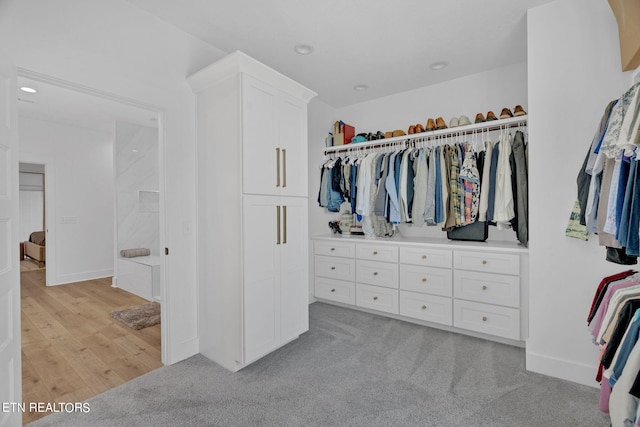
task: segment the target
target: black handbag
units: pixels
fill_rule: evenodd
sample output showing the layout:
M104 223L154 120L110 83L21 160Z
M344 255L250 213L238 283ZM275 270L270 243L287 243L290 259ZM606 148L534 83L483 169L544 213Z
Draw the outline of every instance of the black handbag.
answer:
M637 256L627 255L625 249L626 248L620 248L606 247L606 260L617 264L626 265L632 265L637 264Z
M447 237L452 240L473 241L486 241L488 237L488 225L486 221L476 221L476 222L447 231Z

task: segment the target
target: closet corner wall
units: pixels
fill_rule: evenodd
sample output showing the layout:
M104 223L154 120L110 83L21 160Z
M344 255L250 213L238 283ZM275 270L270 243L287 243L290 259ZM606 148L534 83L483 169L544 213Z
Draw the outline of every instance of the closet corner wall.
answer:
M307 104L316 94L285 76L238 51L186 78L196 96L198 189L197 252L199 299L198 313L200 353L229 370L236 371L296 338L308 329L308 273Z

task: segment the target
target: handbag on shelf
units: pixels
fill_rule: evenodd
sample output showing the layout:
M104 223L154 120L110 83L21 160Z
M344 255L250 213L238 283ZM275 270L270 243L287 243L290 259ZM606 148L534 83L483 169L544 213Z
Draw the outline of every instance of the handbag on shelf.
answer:
M473 241L486 241L488 237L488 225L486 221L476 221L476 222L447 231L447 238L452 240Z

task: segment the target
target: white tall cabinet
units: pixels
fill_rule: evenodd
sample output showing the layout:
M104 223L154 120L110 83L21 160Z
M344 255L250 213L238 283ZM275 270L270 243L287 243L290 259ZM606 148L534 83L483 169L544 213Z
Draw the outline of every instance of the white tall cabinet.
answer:
M198 163L198 223L199 333L201 353L231 371L236 371L296 338L308 329L308 294L307 103L317 94L241 52L235 52L187 78L196 96Z

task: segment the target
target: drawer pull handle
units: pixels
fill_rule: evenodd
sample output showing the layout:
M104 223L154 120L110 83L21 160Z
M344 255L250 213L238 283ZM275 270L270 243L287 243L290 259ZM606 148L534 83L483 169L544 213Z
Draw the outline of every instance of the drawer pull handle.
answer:
M378 298L379 297L375 296L373 298L374 301L378 300Z
M427 282L427 278L422 278L422 282L425 283Z
M489 288L485 285L483 285L482 288L482 290L486 290Z
M378 275L378 272L374 272L373 275L376 276Z
M329 250L334 251L335 251L335 248L333 247Z
M485 265L487 264L487 260L482 260L482 264Z
M336 268L337 267L333 266L332 265L331 270L335 270Z
M483 316L482 319L483 322L485 322L489 319L485 316Z
M336 290L335 289L331 289L331 291L333 294Z
M422 257L420 258L424 259L422 260L427 259L427 255L422 255Z
M379 252L375 251L374 250L373 255L377 255L378 253Z
M422 307L422 310L426 310L427 308L426 304L425 306L424 304Z

